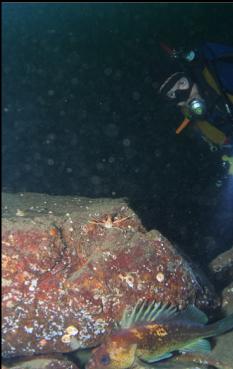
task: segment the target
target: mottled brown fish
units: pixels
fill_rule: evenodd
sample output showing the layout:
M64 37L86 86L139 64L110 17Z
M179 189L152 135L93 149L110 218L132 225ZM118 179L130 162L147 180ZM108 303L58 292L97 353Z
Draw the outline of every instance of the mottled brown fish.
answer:
M142 303L138 303L131 313L126 310L124 313L118 329L110 334L102 344L98 348L94 349L91 357L85 369L124 369L129 368L138 363L153 363L165 359L170 358L174 352L182 353L193 352L206 353L211 351L211 347L209 342L206 338L219 335L233 328L233 314L215 323L207 325L208 319L206 315L193 305L179 312L174 306L163 305L159 303L153 302L149 304L145 301Z

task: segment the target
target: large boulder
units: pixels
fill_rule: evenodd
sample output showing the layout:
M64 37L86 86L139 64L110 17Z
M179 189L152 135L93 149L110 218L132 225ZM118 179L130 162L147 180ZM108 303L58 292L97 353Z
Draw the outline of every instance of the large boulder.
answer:
M172 304L182 308L192 302L204 311L213 310L220 304L211 286L203 277L160 232L154 230L147 233L140 221L124 200L100 199L96 200L74 197L53 197L36 194L4 194L3 199L3 215L2 232L3 254L2 260L3 264L2 352L5 358L41 354L70 352L79 348L87 348L98 344L120 318L125 308L133 306L141 299L156 300L160 302Z

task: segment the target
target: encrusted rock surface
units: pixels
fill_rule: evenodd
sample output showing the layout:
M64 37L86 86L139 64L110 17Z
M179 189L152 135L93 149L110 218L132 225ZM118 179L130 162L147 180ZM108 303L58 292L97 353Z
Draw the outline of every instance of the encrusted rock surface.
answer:
M10 368L13 369L79 369L79 367L74 363L68 359L60 355L60 357L56 357L59 355L55 355L55 357L42 356L35 358L24 359L18 360L14 363L11 363ZM6 369L9 367L5 366L2 366L1 369Z
M139 299L155 300L184 307L189 303L194 303L202 309L208 311L214 310L218 306L219 302L211 286L198 275L170 242L157 231L146 232L138 218L124 200L100 199L96 200L76 197L54 197L37 194L4 194L3 199L3 222L2 226L3 252L3 318L2 332L3 336L2 351L5 358L29 355L70 352L78 348L87 348L98 344L103 336L109 332L120 318L124 309L135 305Z
M209 265L209 268L211 272L216 280L217 281L226 284L227 280L229 282L233 280L233 247L230 247L232 248L223 253L219 255L214 259L213 259Z
M216 360L223 361L226 366L226 368L233 369L233 352L232 348L233 336L233 330L232 330L220 336L219 336L214 339L213 350L210 354L210 357ZM233 280L222 292L222 311L225 316L233 314ZM226 252L222 256L222 260L225 260Z

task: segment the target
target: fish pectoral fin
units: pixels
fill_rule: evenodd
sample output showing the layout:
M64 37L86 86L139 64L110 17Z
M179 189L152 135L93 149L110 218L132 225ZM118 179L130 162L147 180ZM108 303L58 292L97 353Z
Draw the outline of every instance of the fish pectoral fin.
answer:
M145 354L141 356L140 355L140 360L145 361L143 362L151 363L159 361L165 359L170 358L172 355L172 353L168 352L169 353L165 353L161 355L160 355L153 353L149 354Z
M195 351L202 353L209 353L211 350L211 346L209 341L205 339L198 339L200 340L191 343L185 346L178 350L181 352L197 352Z

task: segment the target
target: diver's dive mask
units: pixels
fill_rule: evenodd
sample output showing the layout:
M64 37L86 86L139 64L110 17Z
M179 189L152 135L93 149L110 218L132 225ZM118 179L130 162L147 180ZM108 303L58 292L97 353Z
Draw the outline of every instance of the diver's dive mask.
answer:
M168 78L165 81L161 86L159 90L160 95L167 101L176 105L180 102L185 102L189 98L193 85L193 83L191 79L183 72L177 72L172 75ZM184 83L184 86L182 86L182 83Z
M164 99L177 106L181 102L185 104L188 109L191 116L199 117L200 118L204 116L206 112L206 105L204 100L200 98L195 98L191 99L188 103L186 103L190 96L194 83L184 72L177 72L172 75L168 78L165 81L160 87L159 92Z
M196 117L200 117L200 118L204 116L206 112L206 105L204 100L199 98L193 98L188 104L188 108L190 112L191 115Z

